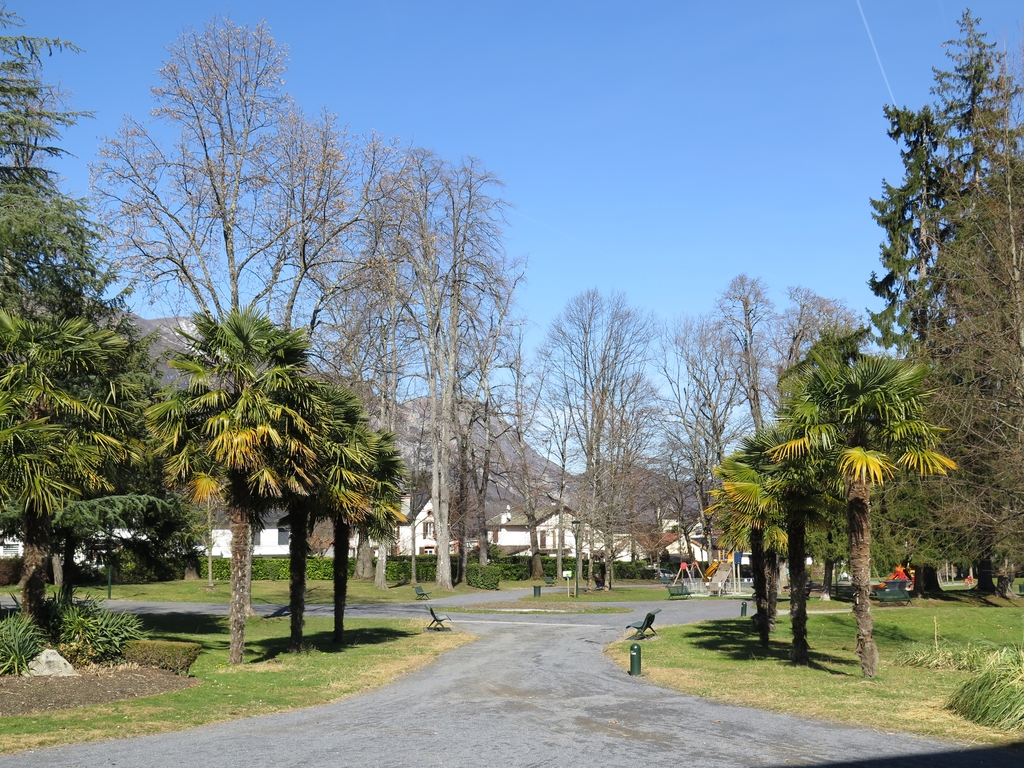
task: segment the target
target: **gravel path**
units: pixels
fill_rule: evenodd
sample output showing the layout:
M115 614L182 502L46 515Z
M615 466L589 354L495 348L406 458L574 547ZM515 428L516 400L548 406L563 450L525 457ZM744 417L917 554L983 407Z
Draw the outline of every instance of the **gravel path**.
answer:
M707 702L646 684L627 675L601 654L605 645L623 636L624 626L652 606L631 604L635 614L557 615L452 614L456 628L481 636L480 640L446 654L435 663L391 685L329 705L157 736L73 746L0 757L0 766L34 767L127 766L222 768L261 766L692 766L696 767L826 765L928 768L1023 765L1024 753L1005 750L971 750L903 734L886 734ZM659 604L658 625L737 615L739 606L733 601L694 600ZM350 606L346 615L425 617L423 605ZM116 607L143 612L203 612L203 606L118 603ZM430 601L435 606L466 604L463 598Z

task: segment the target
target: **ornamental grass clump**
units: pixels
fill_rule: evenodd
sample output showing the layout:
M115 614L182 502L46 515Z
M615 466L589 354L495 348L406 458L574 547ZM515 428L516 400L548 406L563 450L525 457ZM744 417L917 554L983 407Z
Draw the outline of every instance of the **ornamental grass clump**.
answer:
M51 619L51 629L59 652L74 666L116 661L123 657L126 644L130 641L143 638L144 634L140 618L132 614L114 613L100 608L95 601L87 600L55 605L55 614Z
M967 671L976 671L982 669L993 655L1001 651L1003 647L990 643L969 643L962 645L935 645L917 644L909 646L898 651L894 659L894 665L934 669L953 669Z
M41 629L30 619L17 612L0 621L0 675L20 675L28 671L29 663L43 650L46 638Z
M957 689L947 702L947 708L967 719L979 724L1005 730L1024 730L1024 648L1007 648L990 656L988 662Z

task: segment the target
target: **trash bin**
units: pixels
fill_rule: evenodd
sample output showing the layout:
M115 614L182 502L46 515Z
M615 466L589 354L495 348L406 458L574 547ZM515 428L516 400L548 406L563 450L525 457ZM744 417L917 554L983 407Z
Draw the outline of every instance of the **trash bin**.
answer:
M534 598L540 598L541 596L541 586L537 585L536 584L533 588L533 594Z

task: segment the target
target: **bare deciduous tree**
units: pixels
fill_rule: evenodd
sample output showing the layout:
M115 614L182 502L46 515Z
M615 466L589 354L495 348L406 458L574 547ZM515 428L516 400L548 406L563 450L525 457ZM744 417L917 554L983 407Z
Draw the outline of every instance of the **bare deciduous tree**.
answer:
M307 118L282 89L287 60L286 49L274 42L265 23L250 28L225 19L213 19L200 30L187 29L171 47L153 91L155 126L128 117L117 135L105 141L93 170L94 187L121 267L155 298L175 299L213 318L240 307L260 305L282 324L316 326L321 309L341 288L353 262L348 241L371 201L381 194L382 169L392 152L375 138L357 147L337 126L335 116L325 112L315 119ZM175 134L168 146L160 139L165 130Z
M549 370L551 399L566 414L572 448L582 468L583 488L578 500L580 515L593 531L603 536L604 552L609 566L605 586L612 588L611 566L627 528L630 493L637 466L650 445L658 417L658 398L647 371L656 325L653 317L630 307L621 293L606 298L594 289L573 297L551 326L543 352Z

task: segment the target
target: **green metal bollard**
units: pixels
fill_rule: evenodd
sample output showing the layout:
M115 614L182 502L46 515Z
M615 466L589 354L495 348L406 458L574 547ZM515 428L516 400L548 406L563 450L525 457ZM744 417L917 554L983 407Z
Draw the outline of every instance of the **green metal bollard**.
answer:
M541 586L537 585L533 585L533 597L536 598L540 598L541 596Z
M747 613L747 601L742 601L741 606L740 617L746 617Z
M630 669L629 674L632 676L641 676L641 646L637 643L633 643L630 647Z

